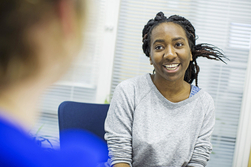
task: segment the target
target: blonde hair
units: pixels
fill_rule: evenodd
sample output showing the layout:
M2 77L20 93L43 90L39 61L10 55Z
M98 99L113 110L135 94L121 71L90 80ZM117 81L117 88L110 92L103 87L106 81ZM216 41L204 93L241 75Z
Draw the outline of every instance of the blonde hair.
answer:
M30 27L39 23L41 19L45 16L51 16L56 15L56 4L61 0L9 0L5 1L1 1L0 10L0 74L0 88L11 83L16 82L31 75L36 71L37 65L37 58L34 54L35 50L31 44L27 40L26 36ZM85 14L85 9L82 8L86 6L81 4L85 2L82 0L74 0L76 5L76 11L78 15L82 18Z

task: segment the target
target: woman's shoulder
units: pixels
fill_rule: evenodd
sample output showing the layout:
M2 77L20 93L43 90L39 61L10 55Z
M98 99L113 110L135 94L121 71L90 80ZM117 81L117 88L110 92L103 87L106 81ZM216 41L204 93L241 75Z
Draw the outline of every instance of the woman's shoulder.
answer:
M200 96L198 96L200 100L200 102L207 106L209 105L210 106L214 106L214 102L213 97L209 94L211 93L209 93L205 90L204 89L200 89L198 95Z
M137 76L123 81L119 84L117 86L114 92L115 95L119 97L119 96L124 95L130 98L137 99L136 101L139 101L150 92L151 92L152 88L152 86L150 76L149 74L144 74L146 75Z
M143 87L141 86L145 87L147 86L149 74L145 74L143 75L142 75L131 78L128 79L123 81L116 86L118 87L124 88Z
M209 99L213 99L211 95L210 96L210 92L209 94L205 89L201 88L199 88L201 93L201 96L204 98Z

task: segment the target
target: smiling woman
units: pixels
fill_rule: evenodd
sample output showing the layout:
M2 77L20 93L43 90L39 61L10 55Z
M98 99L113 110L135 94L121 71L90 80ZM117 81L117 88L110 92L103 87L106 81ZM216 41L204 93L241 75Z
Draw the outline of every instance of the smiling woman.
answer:
M131 166L199 166L206 166L212 150L210 139L215 123L214 103L212 97L202 89L198 88L197 82L199 69L196 59L200 56L221 61L225 57L219 49L207 44L195 44L195 30L191 23L183 17L175 15L166 18L161 11L145 25L142 35L143 39L143 51L150 60L150 64L154 66L154 73L137 77L121 82L116 88L110 106L105 124L106 133L104 138L107 140L111 165L116 167ZM195 80L197 86L190 85Z
M185 99L189 97L190 88L190 84L184 81L184 76L191 60L193 60L191 52L189 47L189 43L186 37L185 31L183 29L180 25L170 22L165 22L160 24L152 30L150 47L150 63L154 66L156 74L151 76L154 83L159 90L164 93L161 89L166 89L162 84L168 85L175 84L177 90L183 88L181 87L186 87L187 92L183 92L187 95L182 96L185 98L178 99L173 101L177 102ZM168 95L170 95L169 93L164 96L169 99Z

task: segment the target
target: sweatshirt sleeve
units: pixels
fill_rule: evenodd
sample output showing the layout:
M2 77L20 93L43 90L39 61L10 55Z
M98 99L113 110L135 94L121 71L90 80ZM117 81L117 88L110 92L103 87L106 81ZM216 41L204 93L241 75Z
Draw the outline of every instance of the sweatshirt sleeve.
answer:
M107 142L109 151L109 159L111 166L117 163L128 163L131 167L132 157L132 124L133 120L134 102L134 89L132 85L123 83L117 86L115 90L105 122L105 138Z
M212 145L210 141L212 133L214 128L215 122L215 109L213 100L211 96L209 95L210 96L205 99L207 99L205 103L207 104L206 110L202 126L200 132L200 133L195 144L193 154L191 159L189 163L188 164L189 167L191 166L194 167L204 167L207 165L207 161L209 160L211 152L212 152Z

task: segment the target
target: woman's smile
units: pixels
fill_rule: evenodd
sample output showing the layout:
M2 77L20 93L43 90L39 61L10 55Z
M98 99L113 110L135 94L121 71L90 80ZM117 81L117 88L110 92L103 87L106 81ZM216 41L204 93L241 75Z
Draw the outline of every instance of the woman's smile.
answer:
M180 64L181 63L172 63L174 64L163 65L163 66L166 70L168 73L174 73L179 70Z

